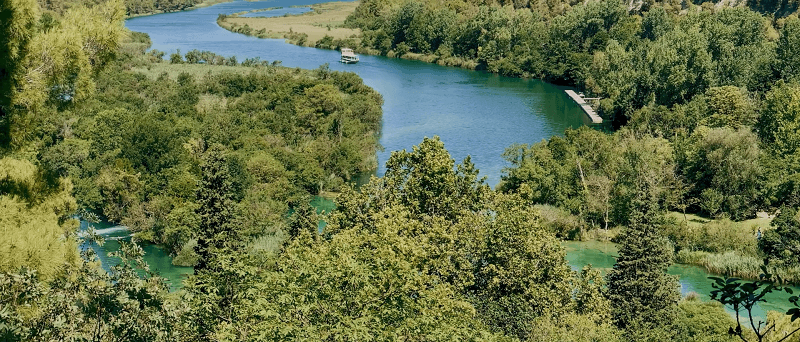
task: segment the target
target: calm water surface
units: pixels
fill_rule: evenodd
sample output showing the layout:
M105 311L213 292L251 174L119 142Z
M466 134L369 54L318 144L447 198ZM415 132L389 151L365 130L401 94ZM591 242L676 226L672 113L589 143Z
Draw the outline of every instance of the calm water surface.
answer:
M499 182L502 169L506 165L502 157L503 151L513 143L532 143L560 134L568 127L576 127L589 122L585 115L558 87L540 81L501 77L483 72L444 67L427 63L374 56L361 56L358 64L345 65L338 63L340 55L338 51L301 47L289 44L280 39L259 39L229 32L216 25L217 15L273 7L286 7L275 11L287 11L289 6L310 4L316 1L294 1L278 0L266 2L236 1L185 12L170 13L129 19L126 25L130 30L148 33L153 41L153 48L170 53L179 49L183 53L194 49L210 51L227 56L236 56L239 60L256 57L269 61L280 60L284 66L314 69L327 62L333 70L356 72L366 83L384 96L382 132L380 142L385 149L378 153L379 175L383 173L383 166L392 151L406 149L420 143L424 137L440 136L453 157L460 162L468 154L492 187ZM269 11L252 15L269 15Z
M338 64L339 52L295 46L276 39L260 39L232 33L219 27L215 21L219 15L272 7L286 7L278 10L248 14L252 16L275 16L307 10L287 7L294 5L309 5L316 1L297 1L277 0L266 2L237 1L186 12L170 13L130 19L126 25L130 30L148 33L153 41L153 48L170 53L179 50L183 53L193 49L206 50L227 56L236 56L239 60L256 57L269 61L280 60L284 66L312 69L326 63L334 70L355 72L384 97L383 122L380 143L386 149L378 153L378 176L384 173L383 165L392 151L406 149L420 143L424 137L440 136L453 157L458 161L469 155L491 185L496 185L506 164L501 155L506 148L515 143L534 143L562 133L566 128L589 124L588 120L576 105L564 95L563 89L537 80L526 80L497 76L486 73L438 66L433 64L374 56L361 56L361 63L350 65ZM612 268L616 254L615 246L608 244L567 242L567 260L575 270L590 263L599 268ZM677 265L670 268L669 273L680 276L683 293L695 292L707 300L711 290L708 272L693 266ZM169 256L153 245L150 259L165 276L179 277L187 272L168 264ZM786 309L781 307L762 305L760 315L766 309ZM331 207L332 203L318 201L317 206Z

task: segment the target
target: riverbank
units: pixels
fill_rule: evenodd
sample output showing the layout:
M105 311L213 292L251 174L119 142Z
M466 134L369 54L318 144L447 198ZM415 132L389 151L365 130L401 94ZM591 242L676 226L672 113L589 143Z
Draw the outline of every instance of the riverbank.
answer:
M567 261L574 270L579 270L584 266L589 265L605 274L612 269L618 256L618 249L615 243L596 241L565 241L561 243L565 248ZM672 275L678 276L681 287L681 293L685 296L695 296L705 301L709 301L711 291L713 291L712 282L708 277L716 275L706 270L702 267L693 265L675 263L666 271ZM788 300L791 294L783 292L775 292L767 295L767 302L758 303L754 312L755 316L765 318L769 310L784 313L792 306ZM727 312L734 314L730 307L726 307ZM797 286L793 286L796 294Z
M241 17L248 13L264 12L269 9L260 9L219 16L216 22L219 26L232 32L259 38L274 39L286 39L286 42L294 45L334 50L338 50L343 47L353 48L356 53L419 61L450 67L458 67L471 70L477 70L480 65L477 60L467 59L453 56L445 57L434 54L424 54L391 50L384 54L378 50L365 47L360 44L361 34L360 29L347 28L343 26L347 17L355 11L360 2L333 2L310 5L311 11L296 15L288 15L276 17Z
M201 2L185 8L180 8L173 10L157 10L140 13L126 15L126 19L134 18L166 13L170 13L184 11L188 11L211 6L222 3L231 2L236 0L204 0ZM127 9L128 11L131 9Z
M736 222L725 219L711 219L691 214L684 214L670 211L666 216L667 222L663 232L676 247L675 264L697 266L712 274L758 281L762 272L763 258L759 253L757 242L757 233L759 229L764 233L771 229L770 225L772 217L764 215L753 219ZM623 227L612 227L607 230L593 226L564 210L550 205L537 205L544 227L566 242L579 241L599 243L612 243L620 233L624 233ZM780 277L784 283L800 284L800 268L770 265L770 272Z
M360 2L329 2L310 6L311 11L296 15L287 15L275 17L244 17L240 16L248 13L265 12L269 9L260 9L236 13L229 15L220 15L217 22L220 26L230 31L260 38L271 38L275 39L286 38L288 42L302 46L315 46L324 39L340 41L344 44L349 42L354 47L359 45L360 30L343 27L345 20L355 9Z
M696 215L671 212L667 214L668 223L665 227L665 233L676 246L677 252L675 256L676 262L683 264L696 265L704 268L711 273L751 280L757 280L763 272L761 268L764 263L758 244L758 237L759 231L763 234L773 229L771 225L773 217L763 213L756 218L740 221L732 221L728 219L710 219ZM773 264L769 264L769 271L773 274L779 276L785 283L800 284L800 268Z
M675 259L677 263L700 266L704 268L711 273L751 280L758 280L763 272L761 268L764 264L761 258L754 256L741 255L732 251L721 253L712 253L701 251L695 251L681 250L676 254ZM800 284L800 267L789 268L768 266L769 272L781 278L784 283L796 285Z

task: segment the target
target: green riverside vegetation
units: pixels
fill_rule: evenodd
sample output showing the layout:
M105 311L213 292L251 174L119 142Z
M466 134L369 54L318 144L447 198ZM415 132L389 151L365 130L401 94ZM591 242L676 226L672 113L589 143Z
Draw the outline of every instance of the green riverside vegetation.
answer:
M348 182L354 175L374 170L383 98L354 74L331 71L325 64L315 70L292 69L257 59L242 60L197 50L169 55L149 50L149 36L124 30L123 20L132 3L117 0L38 3L32 0L1 0L0 5L0 341L797 341L800 337L800 299L790 296L788 310L753 319L751 311L768 293L786 290L780 282L797 281L800 247L800 89L796 74L800 21L793 17L775 20L794 11L795 2L746 4L756 10L671 3L557 2L473 4L465 2L363 1L347 22L362 29L364 46L389 54L436 53L452 63L461 59L503 74L542 77L601 95L600 109L614 124L610 133L583 127L536 144L510 146L506 154L510 165L496 190L487 186L469 157L457 164L438 137L426 138L411 150L392 152L385 174L356 189ZM619 259L606 278L590 266L575 272L568 266L560 239L593 235L611 237L620 244ZM719 273L759 279L714 278L713 303L680 296L678 284L665 270L676 258L717 268ZM102 242L93 229L78 233L78 215L124 224L135 233L132 242L121 241L118 265L104 271L86 242ZM142 260L141 240L164 245L178 262L195 268L175 294ZM308 204L312 195L338 193L336 210L322 217ZM771 219L746 224L761 212L777 215Z
M187 10L199 7L204 7L223 2L227 2L232 0L124 0L124 14L128 17L147 15L168 12ZM88 2L80 0L37 0L42 10L43 18L53 18L64 13L71 8L84 6L86 5L91 6L96 2Z
M628 204L635 192L629 177L634 168L655 168L661 176L658 199L665 208L685 214L667 223L668 234L681 260L704 265L712 271L758 279L761 255L756 239L758 229L771 230L768 221L749 232L710 225L702 230L691 229L686 213L736 222L754 219L758 212L777 213L783 208L800 207L800 157L797 133L800 129L799 89L800 23L795 2L748 2L741 6L661 2L592 1L582 4L571 2L492 2L401 0L367 0L360 2L343 26L361 29L359 39L339 42L330 37L309 44L330 49L359 43L361 52L420 59L445 65L462 65L510 76L537 77L578 88L591 97L599 97L596 107L615 132L609 135L583 128L539 144L512 146L505 155L511 164L499 189L518 193L535 203L556 206L577 217L570 226L561 225L557 234L565 238L589 237L596 226L608 230L628 225ZM772 264L785 280L797 282L797 262ZM641 149L649 150L643 159L632 161L625 155ZM731 241L724 249L714 245L721 241Z

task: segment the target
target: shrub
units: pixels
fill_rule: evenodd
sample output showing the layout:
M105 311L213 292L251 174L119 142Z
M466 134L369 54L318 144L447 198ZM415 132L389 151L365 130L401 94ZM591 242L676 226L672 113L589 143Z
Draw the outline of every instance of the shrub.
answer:
M580 238L582 232L585 228L585 226L578 216L574 215L563 209L549 205L536 205L536 209L538 209L540 213L543 227L554 233L559 238L572 240Z
M179 64L183 63L183 58L181 54L180 55L180 50L177 50L177 52L170 55L170 63L173 64Z
M728 328L736 325L734 320L725 310L722 304L715 302L703 302L695 296L687 296L684 300L679 303L679 311L675 326L678 331L676 340L687 341L734 341L733 337L728 335Z

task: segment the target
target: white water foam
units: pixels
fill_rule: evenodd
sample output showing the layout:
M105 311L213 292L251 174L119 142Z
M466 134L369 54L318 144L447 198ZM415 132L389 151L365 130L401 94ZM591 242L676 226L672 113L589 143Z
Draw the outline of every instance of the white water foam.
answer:
M124 226L116 226L108 228L95 230L96 235L109 235L113 233L124 231L128 231L128 228Z

